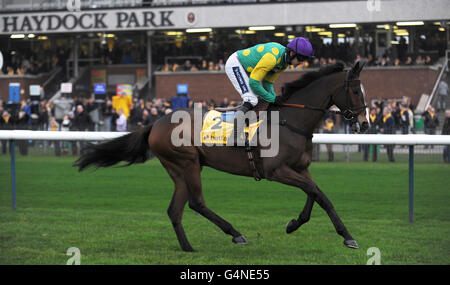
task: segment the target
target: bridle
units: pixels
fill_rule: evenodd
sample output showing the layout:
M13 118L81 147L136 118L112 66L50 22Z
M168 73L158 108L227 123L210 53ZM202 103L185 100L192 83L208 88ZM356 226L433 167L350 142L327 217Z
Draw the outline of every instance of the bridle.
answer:
M364 101L364 105L359 106L355 107L350 107L350 96L349 92L350 86L350 82L358 82L360 86L360 79L349 79L350 75L350 72L347 72L346 77L346 79L343 86L346 98L346 106L343 111L337 111L336 113L342 115L344 119L351 122L351 123L355 123L357 121L357 117L361 112L361 110L363 110L367 108L369 106L365 105L365 99ZM334 94L333 94L331 98L332 98L332 102L334 102L333 98ZM363 93L363 97L364 99L364 95Z
M332 111L327 109L300 104L295 104L285 103L279 104L283 107L290 107L320 111L324 113L328 112L340 115L346 120L352 123L357 123L357 117L362 110L367 108L367 105L363 105L355 107L350 107L350 96L349 91L350 87L350 83L355 81L360 82L360 79L349 79L350 75L350 72L347 72L345 81L343 87L345 93L346 99L346 106L343 110L337 111ZM340 94L337 92L331 96L331 102L335 102L334 98L335 94Z

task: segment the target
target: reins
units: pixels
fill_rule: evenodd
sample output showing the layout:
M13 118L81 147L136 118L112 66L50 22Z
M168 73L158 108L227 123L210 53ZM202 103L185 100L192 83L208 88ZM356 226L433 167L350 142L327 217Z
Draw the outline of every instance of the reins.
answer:
M333 114L340 115L346 120L351 122L352 124L357 122L357 116L354 112L368 107L365 104L361 106L350 108L350 98L348 93L349 89L349 83L356 80L349 79L349 73L347 73L345 82L343 86L346 98L346 106L344 110L335 111L322 108L314 107L303 104L282 103L278 105L281 107L289 107L301 109L306 109L310 110L323 112L324 114L328 112ZM312 134L309 133L290 124L284 119L280 117L280 125L286 127L293 132L302 135L308 139L312 139ZM336 95L333 93L332 97Z

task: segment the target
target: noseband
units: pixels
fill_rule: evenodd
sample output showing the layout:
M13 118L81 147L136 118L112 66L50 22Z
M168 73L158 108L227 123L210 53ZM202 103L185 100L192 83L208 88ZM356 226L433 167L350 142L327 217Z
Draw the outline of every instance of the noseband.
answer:
M360 79L349 79L350 75L350 72L347 72L346 79L343 86L346 97L346 106L343 111L338 111L334 112L334 113L342 115L344 119L353 123L357 122L357 117L361 111L367 108L367 105L364 105L350 108L350 100L349 89L350 82L356 81L360 83ZM336 95L332 95L332 102L334 102L333 97Z

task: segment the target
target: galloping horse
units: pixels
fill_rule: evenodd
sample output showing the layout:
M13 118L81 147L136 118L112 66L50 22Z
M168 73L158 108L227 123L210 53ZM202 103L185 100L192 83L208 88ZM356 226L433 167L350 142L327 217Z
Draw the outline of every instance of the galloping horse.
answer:
M363 66L358 62L350 69L344 72L344 64L340 63L307 73L298 80L284 85L283 92L285 103L280 106L269 106L269 111L279 111L280 118L279 139L279 153L273 157L257 157L257 167L262 178L301 188L307 194L307 201L298 218L287 223L286 232L292 233L309 220L314 202L318 203L326 212L331 220L338 234L344 238L344 245L351 248L359 247L344 225L330 201L313 180L308 170L312 154L312 133L318 123L332 105L337 105L345 119L350 121L355 132L362 132L369 126L366 116L366 105L359 77ZM161 118L153 124L136 131L104 143L89 145L84 153L74 164L81 171L91 165L99 167L107 167L122 161L132 164L145 162L149 157L149 150L160 160L175 184L175 190L168 209L168 213L182 250L187 251L194 251L187 238L182 225L182 217L184 208L187 202L189 207L208 219L232 237L233 242L239 244L247 244L247 239L230 224L207 207L202 194L201 173L203 165L236 175L253 176L253 172L249 164L245 149L238 147L208 146L174 146L171 140L171 132L178 125L170 122L173 113Z

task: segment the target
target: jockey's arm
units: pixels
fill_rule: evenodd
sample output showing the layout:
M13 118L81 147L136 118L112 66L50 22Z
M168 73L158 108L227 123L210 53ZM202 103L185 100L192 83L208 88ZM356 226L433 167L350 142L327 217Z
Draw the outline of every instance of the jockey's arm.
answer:
M272 103L274 102L276 95L273 88L273 82L268 81L275 75L274 73L272 76L267 76L269 72L275 67L276 63L276 59L274 55L270 53L266 53L260 60L250 74L249 83L251 90L256 94L266 101ZM269 77L269 80L266 80L267 77ZM263 85L260 85L262 81ZM279 74L275 78L276 78Z
M274 84L275 80L279 77L279 75L287 69L287 66L286 68L279 71L275 73L268 73L265 77L263 81L263 86L265 90L274 95L277 96L274 90Z

